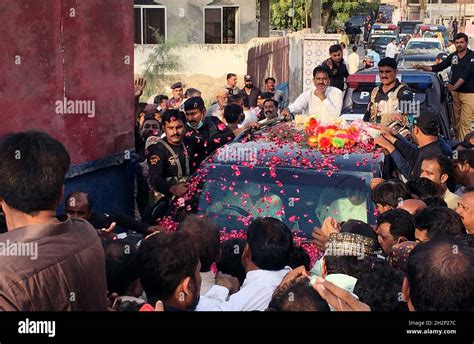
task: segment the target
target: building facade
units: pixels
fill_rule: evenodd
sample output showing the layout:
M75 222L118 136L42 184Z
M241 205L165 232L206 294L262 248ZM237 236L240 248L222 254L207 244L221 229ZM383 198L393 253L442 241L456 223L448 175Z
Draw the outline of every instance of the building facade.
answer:
M258 29L256 17L256 0L216 0L212 1L206 0L134 0L135 32L135 44L153 44L158 42L157 35L165 39L173 38L177 42L183 44L242 44L247 42L258 35Z

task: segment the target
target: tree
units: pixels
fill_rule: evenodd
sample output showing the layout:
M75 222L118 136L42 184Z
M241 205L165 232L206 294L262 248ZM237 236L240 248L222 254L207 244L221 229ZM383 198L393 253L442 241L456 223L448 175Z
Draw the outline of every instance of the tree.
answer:
M290 28L298 30L310 26L309 21L305 18L311 18L312 12L312 0L271 0L271 25L277 29L281 30ZM362 13L369 13L377 8L378 3L367 0L322 0L322 6L321 25L324 26L326 32L334 32L338 29L342 28L344 24L351 16ZM294 8L294 17L291 16L292 10Z

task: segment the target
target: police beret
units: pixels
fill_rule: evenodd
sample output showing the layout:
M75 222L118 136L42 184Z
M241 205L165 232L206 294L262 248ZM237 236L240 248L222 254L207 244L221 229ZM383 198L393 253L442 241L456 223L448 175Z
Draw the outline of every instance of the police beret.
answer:
M193 97L186 100L184 104L184 111L187 111L197 109L201 110L205 108L204 102L202 98L197 96L198 97Z

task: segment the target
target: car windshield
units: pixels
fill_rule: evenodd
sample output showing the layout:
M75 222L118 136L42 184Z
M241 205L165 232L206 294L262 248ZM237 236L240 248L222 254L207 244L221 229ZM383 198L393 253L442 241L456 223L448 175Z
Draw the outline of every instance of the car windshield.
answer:
M390 41L394 38L396 38L393 36L380 36L376 37L371 37L369 41L370 44L386 44L390 43Z
M434 63L434 59L430 59L427 57L426 59L422 59L412 60L408 58L402 58L398 63L398 68L413 69L415 64L424 64L429 65Z
M352 172L340 171L328 176L327 171L318 172L315 168L306 170L288 167L277 167L271 172L268 167L240 168L239 175L235 176L235 168L227 165L216 165L208 174L198 202L198 213L203 213L211 216L220 227L229 230L238 230L246 228L246 224L253 218L271 216L281 220L294 230L302 230L309 240L314 225L320 226L325 217L331 216L340 222L355 219L367 222L373 220L373 210L368 200L370 196L369 182L371 177L370 172Z
M404 34L413 34L415 29L416 23L410 24L412 23L404 23L399 25L400 32Z
M364 17L354 17L352 18L351 18L349 22L354 26L361 26L364 22Z
M441 42L437 41L438 42L432 41L409 41L406 48L407 50L412 49L420 49L424 50L431 49L435 49L442 50Z

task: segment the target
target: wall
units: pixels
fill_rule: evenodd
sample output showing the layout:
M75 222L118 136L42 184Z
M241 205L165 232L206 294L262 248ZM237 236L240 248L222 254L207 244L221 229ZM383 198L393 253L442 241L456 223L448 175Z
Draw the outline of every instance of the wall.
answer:
M185 83L186 87L193 87L199 89L203 94L203 98L210 99L214 97L218 88L226 85L226 73L235 73L238 77L238 85L240 88L244 86L243 77L247 72L247 44L224 44L220 45L202 44L190 44L188 45L180 45L177 49L183 63L181 71L177 74L171 76L171 80L180 80ZM139 75L143 73L145 68L145 64L149 55L154 49L155 45L135 45L135 74Z
M70 154L74 164L101 158L133 146L133 89L132 85L133 61L133 29L132 0L90 0L86 1L64 0L2 0L0 11L2 37L0 44L2 55L0 62L0 114L0 135L7 132L34 129L44 130L64 143ZM90 106L95 105L95 115L77 113L57 114L57 101L62 101L65 97L69 100L88 101ZM130 61L126 65L126 55Z
M90 192L99 210L112 209L131 212L132 183L131 164L124 163L124 151L133 147L133 115L134 109L133 86L133 0L2 0L0 7L0 53L0 134L33 129L45 131L63 143L71 156L72 164L66 183L66 192L82 190ZM89 110L94 109L94 113L71 107L64 114L58 113L58 105L63 99L88 102Z
M239 43L246 43L252 38L257 37L256 8L256 0L250 0L217 1L203 0L160 0L159 3L167 7L168 37L172 37L182 43L204 43L203 24L203 7L211 3L226 4L231 4L239 6L240 28L240 32Z
M249 47L247 63L247 73L253 76L255 85L263 86L265 78L271 76L275 78L277 84L284 83L289 81L289 41L288 37L282 37L280 38L256 38L249 42L248 47Z

